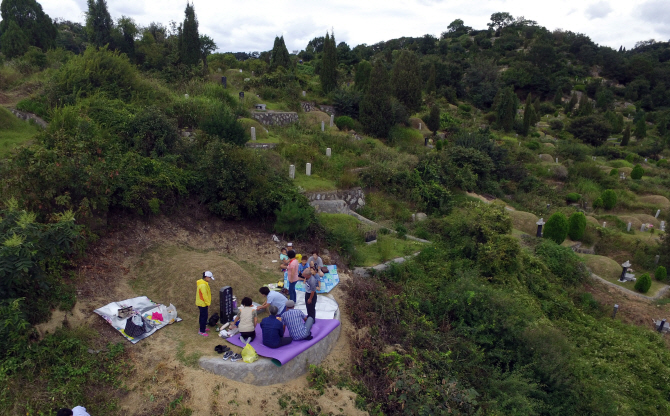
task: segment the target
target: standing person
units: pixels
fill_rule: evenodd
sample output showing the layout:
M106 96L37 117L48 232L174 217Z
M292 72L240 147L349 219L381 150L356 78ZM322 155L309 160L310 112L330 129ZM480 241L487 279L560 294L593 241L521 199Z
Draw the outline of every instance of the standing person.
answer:
M305 256L301 258L300 263L298 266L298 277L301 279L303 279L302 272L307 268L309 268L309 266L307 262L309 257Z
M307 315L315 321L315 311L316 303L318 298L316 292L318 284L318 279L314 275L311 268L308 268L303 271L303 276L305 279L304 283L305 287L305 302L307 310Z
M283 337L284 331L284 327L281 321L277 319L278 308L271 304L268 308L270 315L262 320L260 325L262 330L263 338L263 345L272 348L277 348L289 344L294 340L290 337Z
M289 296L289 299L295 302L297 298L295 287L299 279L299 263L296 257L295 251L289 249L288 256L290 260L288 267Z
M275 291L271 291L268 287L260 287L259 291L266 299L264 304L257 308L258 311L265 309L272 305L276 306L278 310L278 315L281 315L285 309L286 297L280 293Z
M208 307L211 303L211 290L208 282L215 280L211 271L207 271L203 273L203 277L197 281L196 304L199 309L199 335L206 337L209 335L206 332L210 329L206 327L208 316Z
M289 299L286 304L286 310L282 316L282 322L284 323L284 327L289 329L289 333L292 339L296 341L313 339L311 333L311 329L314 323L314 319L310 316L305 316L302 311L294 309L295 303Z
M239 323L238 328L240 332L240 340L245 343L250 343L254 340L256 335L255 330L256 325L258 324L257 311L252 308L252 299L248 297L242 298L242 306L244 307L239 309Z

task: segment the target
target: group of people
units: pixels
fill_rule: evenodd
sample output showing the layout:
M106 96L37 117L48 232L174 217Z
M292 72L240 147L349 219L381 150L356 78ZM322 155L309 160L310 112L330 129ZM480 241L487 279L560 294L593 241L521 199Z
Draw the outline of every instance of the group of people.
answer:
M273 291L266 287L261 287L258 292L265 298L265 302L254 310L252 299L248 297L243 297L238 313L239 321L237 325L241 340L246 343L251 343L256 337L255 329L258 323L258 312L267 309L270 314L260 322L264 345L271 348L277 348L295 341L312 339L311 329L316 320L316 305L318 298L316 293L320 286L320 279L327 272L317 250L313 251L311 256L302 256L299 261L295 252L289 244L289 249L282 248L280 257L281 267L288 271L289 290L289 299L279 292ZM207 331L208 307L211 303L211 290L208 283L216 279L210 271L206 271L197 282L196 303L199 309L199 336L208 337ZM305 293L306 315L301 311L294 308L297 301L296 285L299 280L304 282ZM287 328L289 336L285 336Z

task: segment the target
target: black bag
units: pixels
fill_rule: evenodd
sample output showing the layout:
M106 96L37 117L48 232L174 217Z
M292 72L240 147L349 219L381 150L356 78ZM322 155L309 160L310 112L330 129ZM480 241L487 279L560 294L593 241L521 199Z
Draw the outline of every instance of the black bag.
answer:
M209 318L208 323L209 326L216 326L219 321L219 315L220 314L216 313Z
M126 324L124 332L129 336L134 338L138 337L142 335L146 332L144 326L145 325L140 326L134 323L132 318L134 317L130 316L126 321Z

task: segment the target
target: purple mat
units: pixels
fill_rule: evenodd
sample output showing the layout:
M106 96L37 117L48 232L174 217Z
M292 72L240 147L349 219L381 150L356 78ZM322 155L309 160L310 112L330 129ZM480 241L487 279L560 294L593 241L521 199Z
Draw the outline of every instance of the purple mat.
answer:
M259 323L255 328L256 336L254 340L251 344L254 348L259 356L272 358L274 363L280 365L285 364L324 338L340 325L340 321L335 319L318 319L311 329L313 339L309 340L293 341L291 344L275 349L267 347L262 344L262 331ZM239 347L244 347L245 345L239 338L239 333L225 340ZM286 329L284 336L289 336L289 331Z

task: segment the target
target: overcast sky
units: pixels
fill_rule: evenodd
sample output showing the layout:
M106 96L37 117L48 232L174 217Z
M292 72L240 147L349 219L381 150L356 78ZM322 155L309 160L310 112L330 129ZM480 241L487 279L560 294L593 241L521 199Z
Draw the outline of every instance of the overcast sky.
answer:
M215 40L220 52L235 51L262 51L271 49L276 35L283 35L289 51L303 49L311 38L325 35L327 30L334 29L337 42L345 41L352 47L362 43L373 44L377 42L403 36L417 37L429 33L438 37L454 19L462 19L467 25L477 29L485 29L492 13L503 11L535 21L551 30L559 28L586 34L597 43L617 48L621 45L631 49L637 41L646 40L668 41L670 37L670 0L565 0L555 1L517 0L482 0L477 2L462 0L340 0L336 1L306 0L193 0L202 35L207 34ZM110 12L115 21L122 15L130 16L141 26L154 21L167 24L170 20L183 21L186 0L107 0ZM83 22L87 0L38 0L51 17Z

